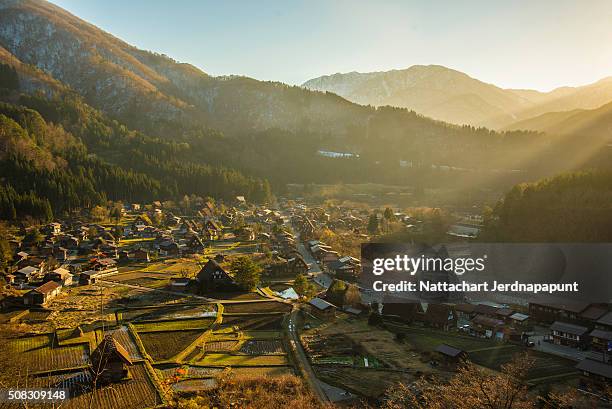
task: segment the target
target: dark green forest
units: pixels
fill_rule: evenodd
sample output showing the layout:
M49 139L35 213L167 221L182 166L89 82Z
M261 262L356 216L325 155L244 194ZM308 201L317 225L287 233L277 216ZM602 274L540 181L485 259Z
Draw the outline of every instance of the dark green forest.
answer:
M48 97L42 95L17 95L18 83L13 80L14 70L1 66L2 84L7 85L0 94L6 102L0 103L0 172L2 183L0 187L0 218L11 220L28 216L44 220L67 211L91 207L109 200L133 202L169 199L191 194L229 200L238 195L243 195L256 203L270 200L271 192L267 181L246 176L235 170L193 162L190 147L184 143L164 141L158 138L150 138L138 132L131 131L83 103L78 96Z
M533 183L524 183L515 186L502 198L496 206L485 213L485 227L481 239L487 241L530 242L612 242L612 171L590 171L563 174Z

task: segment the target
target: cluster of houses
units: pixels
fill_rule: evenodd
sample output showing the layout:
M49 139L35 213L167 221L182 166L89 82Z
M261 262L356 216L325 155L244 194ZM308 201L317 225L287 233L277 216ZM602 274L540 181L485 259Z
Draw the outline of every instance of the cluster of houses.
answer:
M582 349L591 349L599 352L612 354L612 312L607 304L593 304L585 302L571 302L567 301L561 304L537 303L530 303L529 308L530 315L540 322L550 323L550 333L547 338L551 343Z

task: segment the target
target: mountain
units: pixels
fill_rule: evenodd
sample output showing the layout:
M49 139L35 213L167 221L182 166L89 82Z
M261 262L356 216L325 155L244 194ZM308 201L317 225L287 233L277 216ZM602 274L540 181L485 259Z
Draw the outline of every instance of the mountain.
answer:
M302 86L308 89L333 92L353 102L378 106L388 105L408 108L426 116L453 123L487 127L496 129L505 127L518 121L553 111L595 108L612 101L612 78L607 78L586 86L578 87L562 87L547 93L529 90L503 89L491 84L484 83L461 72L437 65L416 65L407 69L382 72L362 73L353 72L319 77L305 82Z
M305 82L302 86L308 89L333 92L354 102L376 106L388 105L408 108L426 116L452 123L494 127L499 123L513 121L513 113L529 108L533 105L530 99L519 94L507 91L490 84L484 83L461 72L438 65L416 65L406 69L382 72L337 74L316 78Z
M556 135L573 135L577 138L596 137L608 143L612 140L612 102L595 109L581 109L569 111L552 112L512 124L506 129L529 129Z
M281 194L289 183L376 183L417 185L435 188L500 190L523 180L547 175L570 162L563 159L575 151L550 150L554 142L546 135L524 131L496 132L488 129L454 125L422 116L405 108L362 106L332 93L238 76L214 77L189 64L180 63L167 56L138 49L54 5L40 0L0 0L0 85L0 99L14 108L35 110L49 126L60 125L82 145L79 151L111 167L108 172L128 171L155 188L158 195L167 200L191 194L224 198L241 193L253 201L264 201L270 198L270 188ZM438 66L439 76L448 80L436 90L438 96L446 96L445 86L456 93L437 104L448 112L468 113L481 112L509 116L503 105L527 105L529 91L503 90ZM98 199L127 200L144 196L144 188L112 189L95 178L88 178L94 187L104 193ZM51 152L76 170L84 163L70 152ZM33 162L27 152L19 158L10 155L10 163ZM9 184L18 189L18 173L14 172ZM25 194L37 184L25 184L19 194ZM464 94L466 89L479 89L478 93ZM75 200L73 207L88 205ZM33 189L44 198L48 193ZM531 101L542 96L535 92Z

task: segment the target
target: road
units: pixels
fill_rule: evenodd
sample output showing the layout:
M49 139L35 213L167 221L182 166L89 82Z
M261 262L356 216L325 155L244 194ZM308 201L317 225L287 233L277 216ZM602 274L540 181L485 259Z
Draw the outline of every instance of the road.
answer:
M297 330L297 316L298 310L294 308L286 321L287 331L290 337L290 341L295 358L298 362L298 366L303 377L308 383L311 389L318 397L322 403L328 403L329 399L320 384L302 346Z
M300 235L296 233L297 248L299 252L309 266L309 273L315 274L323 273L319 265L316 260L312 255L306 248L304 244L301 240Z

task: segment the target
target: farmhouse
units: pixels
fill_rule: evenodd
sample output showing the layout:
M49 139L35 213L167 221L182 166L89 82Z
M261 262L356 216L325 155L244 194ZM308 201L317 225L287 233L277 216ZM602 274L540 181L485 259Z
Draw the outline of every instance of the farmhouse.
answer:
M552 340L554 344L575 347L586 344L588 328L581 326L567 323L559 321L555 321L550 327Z
M129 368L133 364L126 349L110 334L104 337L102 341L91 355L91 366L90 370L92 374L92 380L96 386L105 385L130 379Z
M312 314L320 318L331 318L335 317L336 306L320 298L314 298L307 303L311 306L310 310Z
M500 320L483 315L478 315L471 321L472 327L471 331L475 333L475 335L480 337L489 338L495 337L496 338L503 339L504 336L503 332L504 322Z
M460 349L450 346L446 344L441 344L434 350L438 355L440 359L448 364L456 364L467 357L467 353Z
M32 266L28 266L20 269L14 273L16 283L17 282L21 282L26 283L28 282L38 274L39 270L39 269Z
M579 315L589 307L590 303L576 302L567 302L562 304L540 303L529 303L529 315L533 317L536 321L547 322L553 322L559 320L574 322L579 320Z
M606 314L600 318L596 321L596 327L603 330L612 331L612 311Z
M54 281L50 281L26 293L23 297L24 305L45 305L49 301L55 297L61 290L61 285Z
M95 260L92 264L91 269L95 270L101 274L108 274L113 273L117 271L116 261L110 258L102 258Z
M72 284L73 280L73 276L70 271L64 268L59 267L46 275L45 280L48 281L54 281L59 283L63 286L68 286Z
M580 370L582 375L580 382L583 388L595 390L602 390L607 386L612 385L612 365L589 359L583 359L576 367L576 369Z
M206 290L220 289L231 285L234 282L227 272L214 260L209 260L201 270L197 274L196 281Z
M432 304L434 303L428 305L423 318L423 322L429 326L447 331L453 328L456 328L457 319L454 307L446 304Z
M591 348L599 352L608 353L608 349L612 346L612 331L606 331L599 329L595 329L588 334L591 338Z

